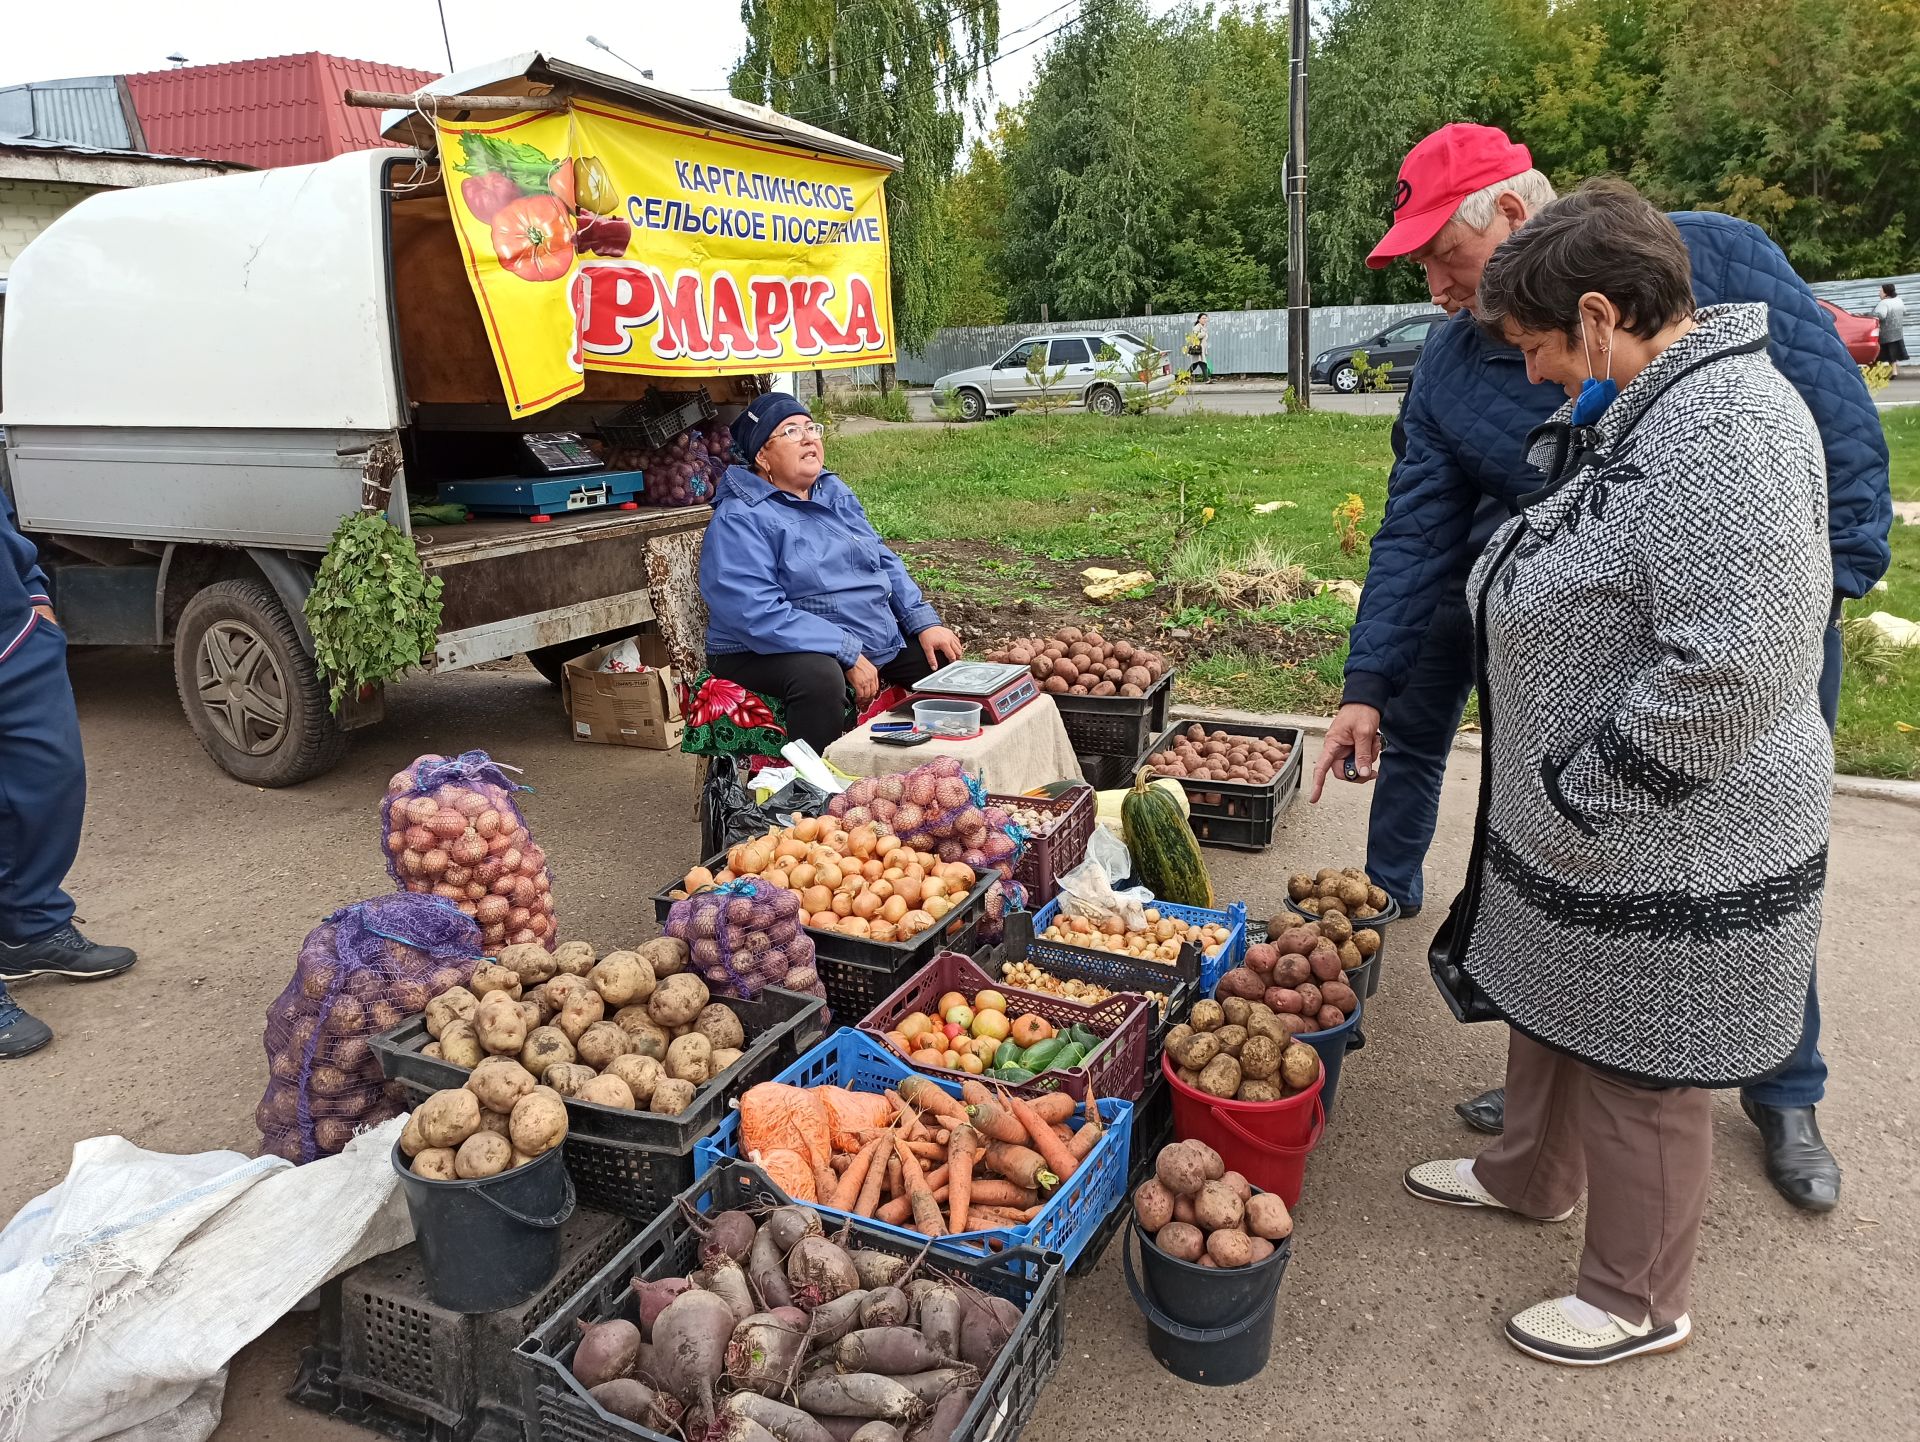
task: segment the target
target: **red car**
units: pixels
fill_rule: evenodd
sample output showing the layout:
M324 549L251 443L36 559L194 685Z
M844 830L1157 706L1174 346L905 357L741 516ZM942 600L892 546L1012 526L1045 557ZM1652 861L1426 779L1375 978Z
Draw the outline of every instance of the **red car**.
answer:
M1822 298L1816 298L1818 304L1829 316L1849 354L1860 365L1871 365L1876 362L1879 349L1879 321L1875 316L1851 313Z

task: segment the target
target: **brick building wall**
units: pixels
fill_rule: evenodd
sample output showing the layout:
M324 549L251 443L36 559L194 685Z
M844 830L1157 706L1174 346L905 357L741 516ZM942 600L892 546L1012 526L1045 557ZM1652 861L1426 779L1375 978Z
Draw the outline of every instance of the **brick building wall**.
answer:
M13 261L30 242L55 219L80 201L108 187L55 180L0 179L0 277L7 273Z

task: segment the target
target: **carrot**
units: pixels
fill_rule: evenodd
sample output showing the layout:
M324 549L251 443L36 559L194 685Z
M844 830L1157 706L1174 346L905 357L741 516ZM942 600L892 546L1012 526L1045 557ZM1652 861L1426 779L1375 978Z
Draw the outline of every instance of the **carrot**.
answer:
M1046 1203L1039 1203L1025 1209L1022 1214L1024 1220L1029 1221L1035 1220L1045 1209Z
M1063 1181L1072 1175L1079 1162L1045 1122L1035 1115L1029 1105L1020 1097L1009 1095L1006 1099L1006 1104L1016 1119L1026 1127L1034 1146L1045 1160L1047 1167Z
M843 1176L851 1167L857 1159L858 1147L853 1153L841 1152L836 1151L829 1164L834 1172Z
M987 1178L972 1182L972 1198L985 1206L1023 1208L1033 1206L1039 1199L1034 1191L1009 1181Z
M949 1120L952 1125L964 1125L967 1117L965 1108L960 1100L956 1099L931 1080L923 1076L915 1075L903 1079L896 1089L902 1098L926 1112L933 1113Z
M908 1222L912 1215L910 1199L902 1198L888 1203L877 1212L877 1219L896 1225ZM933 1195L937 1203L947 1200L950 1192L949 1185L934 1186ZM929 1174L930 1182L934 1174Z
M1084 1160L1105 1133L1105 1126L1100 1117L1097 1101L1090 1087L1085 1100L1085 1121L1073 1135L1069 1145L1069 1151L1077 1161Z
M886 1189L890 1198L899 1198L905 1195L903 1176L897 1156L888 1155L886 1172Z
M1027 1133L1017 1118L1001 1103L991 1099L968 1107L973 1125L982 1134L997 1141L1023 1145L1028 1139Z
M840 1185L840 1177L829 1165L819 1164L814 1169L816 1192L816 1199L823 1201L835 1195Z
M982 1227L1008 1227L1025 1225L1027 1219L1021 1212L989 1207L981 1207L974 1210L971 1216L970 1226L977 1230Z
M982 1145L980 1136L971 1125L954 1127L949 1143L950 1219L953 1232L966 1231L973 1181L973 1170Z
M1029 1104L1042 1119L1051 1123L1070 1121L1076 1105L1070 1094L1063 1092L1051 1092L1030 1099Z
M1050 1130L1063 1144L1070 1143L1074 1133L1065 1123L1049 1123Z
M1005 1179L1038 1192L1050 1189L1060 1181L1056 1173L1050 1171L1041 1154L1028 1147L997 1141L986 1146L984 1154L987 1165Z
M930 1140L909 1142L908 1147L915 1155L923 1160L940 1161L947 1157L947 1149Z
M961 1084L961 1100L970 1107L992 1101L993 1096L984 1083L970 1077L963 1077Z
M841 1176L832 1196L831 1206L844 1211L856 1211L858 1200L864 1191L873 1161L884 1142L877 1139L864 1146Z
M891 1159L882 1155L886 1142L884 1137L870 1144L867 1152L868 1164L867 1172L858 1192L853 1210L857 1215L872 1217L880 1204L880 1196L887 1177L887 1162Z
M936 1237L946 1234L939 1208L920 1162L903 1138L895 1137L894 1152L899 1161L911 1205L915 1229L930 1237Z
M932 1140L943 1148L947 1146L951 1138L951 1132L948 1127L942 1126L934 1129L931 1134Z
M926 1130L917 1113L896 1090L890 1088L885 1093L886 1100L894 1107L901 1124L901 1133L906 1139L917 1140L924 1136Z

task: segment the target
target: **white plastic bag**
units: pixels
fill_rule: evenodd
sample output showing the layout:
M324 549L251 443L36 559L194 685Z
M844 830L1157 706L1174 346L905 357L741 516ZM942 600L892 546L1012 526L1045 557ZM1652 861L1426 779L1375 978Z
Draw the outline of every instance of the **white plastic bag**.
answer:
M1129 932L1140 932L1146 928L1145 906L1153 897L1143 888L1132 888L1124 892L1114 891L1107 868L1099 861L1090 858L1061 877L1059 881L1060 914L1099 923L1119 917Z
M606 652L598 668L599 673L643 673L651 669L642 659L634 638L627 638L617 643Z
M232 1356L331 1276L411 1240L411 1223L388 1156L406 1119L400 1116L353 1140L344 1152L297 1168L280 1158L249 1158L225 1151L179 1156L148 1152L115 1135L78 1143L66 1179L25 1206L0 1233L0 1442L204 1442L218 1423L226 1367Z

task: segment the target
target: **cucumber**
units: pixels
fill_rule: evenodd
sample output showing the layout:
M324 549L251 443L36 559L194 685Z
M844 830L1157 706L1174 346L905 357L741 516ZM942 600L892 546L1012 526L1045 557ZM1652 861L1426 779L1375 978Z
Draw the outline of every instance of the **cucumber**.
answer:
M1016 1084L1031 1081L1036 1073L1019 1066L1009 1066L993 1069L991 1073L995 1080Z
M993 1058L992 1069L997 1070L1016 1064L1023 1048L1010 1040L1003 1042L996 1051Z
M1022 1053L1017 1065L1031 1072L1037 1073L1046 1070L1053 1065L1053 1059L1071 1043L1065 1038L1057 1037L1036 1044Z
M1087 1050L1076 1043L1071 1043L1054 1056L1050 1064L1050 1069L1064 1070L1079 1066L1084 1062Z
M1073 1041L1084 1049L1090 1051L1099 1045L1103 1039L1089 1030L1083 1025L1076 1023L1069 1028L1069 1035Z

